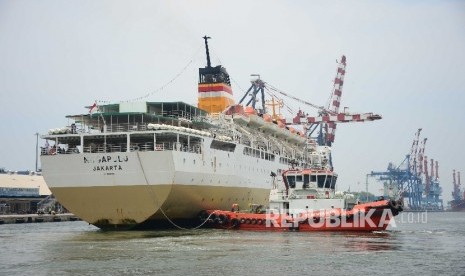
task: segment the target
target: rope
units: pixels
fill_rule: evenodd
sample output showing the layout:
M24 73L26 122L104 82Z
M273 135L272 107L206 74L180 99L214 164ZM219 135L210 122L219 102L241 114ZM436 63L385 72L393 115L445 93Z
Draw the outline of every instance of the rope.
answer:
M136 101L141 101L139 100L145 99L163 90L168 86L170 85L182 75L192 63L193 63L202 47L199 47L196 51L192 58L190 60L176 75L167 82L155 90L146 94L145 95L140 97L127 100L122 100L117 103L124 103ZM112 103L111 101L103 100L97 100L98 103Z
M325 110L323 106L319 106L311 103L307 101L303 100L282 91L266 82L265 83L267 88L268 88L289 98L293 99L297 101L313 107L319 110L319 111L323 111Z
M290 114L291 116L295 116L295 114L297 114L294 109L283 101L283 105L287 110ZM278 94L272 92L272 91L265 86L265 92L269 95L278 99L279 100L284 100L280 97L276 95Z
M170 219L169 218L164 212L162 208L160 206L159 210L160 209L162 213L165 217L172 225L181 230L196 230L200 228L209 220L212 215L218 212L218 210L213 212L199 225L195 227L191 228L185 228L180 226L176 224Z
M136 151L137 155L141 169L143 173L145 181L150 193L153 194L154 199L155 203L158 207L158 208L166 219L175 227L181 230L196 230L200 228L209 220L212 215L218 212L217 210L213 212L206 218L204 222L197 226L192 228L185 228L178 225L171 220L166 214L162 208L160 203L159 202L157 197L148 181L147 177L140 158L139 151Z
M243 89L235 79L231 76L229 76L230 80L238 87L241 92L245 93L247 91ZM223 64L223 63L216 51L212 50L210 50L210 51L213 57L214 55L217 60L218 58L219 64Z

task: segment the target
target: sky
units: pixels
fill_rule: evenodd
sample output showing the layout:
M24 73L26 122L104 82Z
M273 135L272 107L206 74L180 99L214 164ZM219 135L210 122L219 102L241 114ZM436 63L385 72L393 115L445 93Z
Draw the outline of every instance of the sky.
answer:
M68 1L0 0L0 134L0 166L10 170L35 169L36 133L45 134L49 129L69 125L65 115L87 113L85 107L96 101L120 102L141 98L148 101L184 101L196 106L197 96L198 67L204 67L206 62L202 36L208 35L213 65L222 64L230 72L235 99L239 100L250 85L250 74L260 74L262 79L283 91L318 105L326 105L331 92L336 71L336 62L343 54L347 56L347 66L341 105L351 112L372 112L382 115L383 119L375 122L338 124L333 151L335 169L339 175L338 189L365 190L366 173L385 170L390 162L400 164L409 152L416 130L423 127L422 137L428 137L425 155L439 161L439 174L445 201L451 199L453 169L461 171L465 178L465 108L465 90L463 73L465 68L465 1L209 1ZM301 108L312 115L316 110L289 99L283 99L295 110ZM368 190L377 194L382 185L370 179Z

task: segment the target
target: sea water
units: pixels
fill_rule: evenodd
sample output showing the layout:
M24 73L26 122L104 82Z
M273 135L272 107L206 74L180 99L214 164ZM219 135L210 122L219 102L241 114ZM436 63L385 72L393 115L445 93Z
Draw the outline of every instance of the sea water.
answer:
M0 275L384 275L465 275L465 213L438 212L422 213L403 213L396 217L395 225L390 225L387 231L368 233L348 233L326 232L303 233L295 232L261 232L211 229L191 230L105 232L82 221L72 222L17 224L0 225L1 252L0 257Z

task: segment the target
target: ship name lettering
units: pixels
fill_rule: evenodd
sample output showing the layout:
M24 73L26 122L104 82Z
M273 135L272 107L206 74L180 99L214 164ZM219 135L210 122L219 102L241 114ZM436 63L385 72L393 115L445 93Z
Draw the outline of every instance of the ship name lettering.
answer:
M113 161L116 162L127 162L128 160L128 156L126 156L122 158L122 157L118 155L117 158L118 159Z
M121 165L100 165L98 166L94 166L93 171L111 171L122 170L122 169Z
M121 163L123 162L127 162L128 160L128 156L121 157L119 154L116 159L112 161L115 162ZM102 163L109 162L112 160L111 156L104 156L98 160L98 163Z
M111 156L105 156L107 157L104 156L97 162L101 163L108 162L111 160Z
M82 157L85 159L83 160L85 164L88 163L94 163L93 160L90 160L85 157Z

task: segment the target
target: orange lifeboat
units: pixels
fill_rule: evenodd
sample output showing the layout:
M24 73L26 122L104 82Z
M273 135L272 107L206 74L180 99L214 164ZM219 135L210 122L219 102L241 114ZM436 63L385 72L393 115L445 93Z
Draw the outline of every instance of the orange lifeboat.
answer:
M263 118L264 121L269 123L273 121L272 120L271 115L267 114L265 114L264 113Z
M264 132L276 135L280 130L277 124L273 122L271 115L267 114L263 114L263 119L265 123L263 127L261 128Z
M246 108L245 106L244 112L245 114L250 115L256 115L257 113L257 112L253 107L249 106L247 106Z

